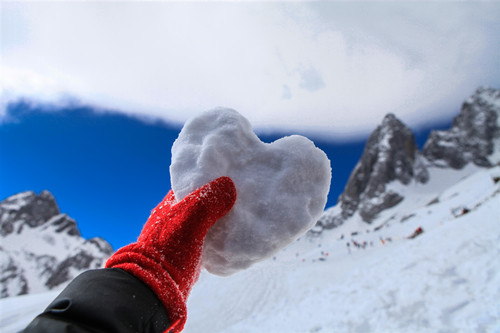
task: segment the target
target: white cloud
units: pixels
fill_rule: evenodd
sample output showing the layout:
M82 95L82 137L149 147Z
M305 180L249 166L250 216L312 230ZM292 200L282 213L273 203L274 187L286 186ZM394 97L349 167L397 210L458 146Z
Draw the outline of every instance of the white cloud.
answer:
M339 136L353 135L368 131L388 112L393 112L411 124L416 125L444 115L434 112L441 106L447 114L457 111L461 101L480 84L500 85L500 64L498 58L500 31L499 3L332 3L320 2L252 3L220 2L216 3L146 2L7 2L2 4L2 103L20 96L33 96L44 101L56 101L69 94L87 103L182 122L197 112L219 106L232 107L244 114L255 126L297 130L315 130Z

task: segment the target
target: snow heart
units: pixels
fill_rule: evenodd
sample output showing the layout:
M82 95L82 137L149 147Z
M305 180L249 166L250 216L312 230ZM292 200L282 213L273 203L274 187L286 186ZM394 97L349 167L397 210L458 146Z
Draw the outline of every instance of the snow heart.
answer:
M172 147L172 160L170 171L172 188L178 200L210 181L222 176L229 176L235 184L237 191L237 200L231 211L216 223L209 232L205 240L202 259L203 266L213 274L225 276L246 268L256 262L266 259L295 240L313 226L324 210L330 186L331 176L330 162L325 153L315 146L313 142L304 137L296 135L282 138L270 144L262 142L254 133L248 120L233 110L220 108L203 113L187 122Z

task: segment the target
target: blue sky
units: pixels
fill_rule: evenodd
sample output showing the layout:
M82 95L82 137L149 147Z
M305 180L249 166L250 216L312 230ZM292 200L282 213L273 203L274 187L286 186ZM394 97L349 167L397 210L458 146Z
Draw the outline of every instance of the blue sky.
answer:
M0 127L0 200L21 191L32 190L38 193L46 188L53 193L62 211L76 220L84 238L99 236L104 238L117 248L135 240L148 216L150 211L160 201L170 188L169 166L171 158L170 149L181 128L160 120L145 122L118 112L98 110L83 106L67 106L63 109L49 106L33 106L28 101L9 105L7 118ZM345 184L350 173L362 154L365 138L361 137L356 140L339 142L310 137L316 145L326 152L332 163L333 178L327 206L334 205ZM271 142L289 133L259 134L263 142ZM417 141L422 145L428 134L428 127L416 132ZM445 129L450 123L441 123L434 126Z
M2 198L20 191L48 189L54 193L62 209L78 221L85 237L104 236L115 248L135 239L148 213L170 187L168 171L171 144L185 121L202 111L221 106L235 109L248 119L265 142L287 134L305 134L329 154L333 168L333 184L328 205L334 204L362 150L364 140L387 113L392 112L417 132L421 144L430 128L446 126L459 111L461 103L480 86L500 87L500 2L450 1L415 2L411 1L371 2L344 1L194 2L151 1L143 2L88 1L9 1L0 3L0 135L0 193Z

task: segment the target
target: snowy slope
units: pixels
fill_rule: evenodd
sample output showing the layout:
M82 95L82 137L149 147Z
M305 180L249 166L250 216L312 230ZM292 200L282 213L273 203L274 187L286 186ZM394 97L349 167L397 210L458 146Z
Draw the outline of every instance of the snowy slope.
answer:
M416 194L406 196L407 202L387 211L370 226L362 222L348 221L340 228L324 233L319 238L305 238L285 250L274 260L270 260L229 278L219 278L205 274L195 287L189 301L189 316L186 332L438 332L500 332L500 182L494 183L493 178L500 177L500 167L490 169L468 169L449 173L446 180L442 174L441 184L421 185L406 190ZM422 227L425 233L411 240L406 238L418 227ZM461 207L470 208L470 213L456 217L452 212ZM354 247L352 239L359 243L367 242L365 249ZM474 173L455 183L453 178L461 178L469 172ZM424 197L436 199L430 206ZM375 232L374 229L384 223L384 227ZM348 241L351 245L351 255L346 245ZM434 177L440 169L433 169ZM400 217L407 218L400 223ZM351 237L351 232L359 233Z
M56 288L58 289L84 270L101 267L114 250L105 240L98 238L85 239L81 236L75 221L65 214L61 213L54 198L50 192L44 190L38 195L33 192L29 191L14 195L0 202L0 297L6 297L43 292Z
M228 278L223 278L204 273L189 298L189 318L185 332L378 332L500 332L500 183L492 180L500 176L500 167L484 169L471 168L439 175L444 170L432 169L433 176L441 181L433 184L409 186L405 202L387 211L369 226L362 222L351 221L318 237L305 237L281 252L279 256ZM15 332L24 327L35 314L43 309L57 293L22 296L0 300L0 330L6 333ZM412 240L404 238L420 226L425 232ZM467 215L455 216L453 212L462 207L472 209ZM368 244L363 250L352 245L353 240ZM351 243L351 254L346 245L347 241ZM384 223L382 229L373 230Z
M500 332L500 201L500 90L480 89L464 105L451 130L435 132L424 148L425 158L421 159L414 149L402 149L410 155L400 156L401 147L414 146L410 135L403 136L411 139L395 139L394 135L373 136L373 155L384 157L390 147L397 158L378 158L375 163L365 163L366 170L382 170L367 189L384 189L371 195L357 192L355 198L377 205L381 193L398 193L397 200L379 210L364 222L355 208L342 215L344 208L338 205L326 211L321 219L331 220L339 214L342 223L333 223L336 228L319 227L272 258L247 270L225 278L203 273L188 302L189 315L185 332L229 333L234 332L297 332ZM51 301L55 293L0 299L0 331L8 333L20 330ZM400 165L406 163L409 177L388 177ZM406 132L392 117L385 117L390 128ZM424 233L412 239L407 238L421 227ZM417 175L425 169L425 180ZM405 160L417 161L421 164L408 164ZM390 133L381 126L380 134Z
M417 183L405 187L405 200L397 206L385 211L370 225L352 218L339 228L323 232L319 237L304 237L284 250L276 257L230 277L222 278L204 272L189 299L189 317L185 332L227 333L234 332L297 332L500 332L500 193L500 166L487 169L469 166L461 170L430 168L431 178L437 180L424 185ZM0 300L0 331L6 333L19 331L54 298L57 292L15 297ZM411 240L406 238L418 227L423 227L423 234ZM466 215L459 215L463 207L471 210ZM353 241L367 246L356 248Z
M20 296L5 298L0 300L0 332L5 333L11 333L18 332L25 328L33 318L45 309L49 304L60 292L60 289L47 292Z

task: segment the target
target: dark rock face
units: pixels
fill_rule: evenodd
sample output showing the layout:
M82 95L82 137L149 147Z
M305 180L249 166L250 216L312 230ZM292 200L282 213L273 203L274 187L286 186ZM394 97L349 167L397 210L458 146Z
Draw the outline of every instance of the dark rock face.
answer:
M500 129L498 125L498 117L500 117L500 90L496 90L488 88L479 88L474 95L464 102L460 113L454 120L452 127L446 131L433 131L430 135L423 149L424 156L436 166L449 167L456 169L462 169L467 163L471 162L479 166L487 167L491 164L487 157L494 152L494 140L500 137Z
M342 214L342 211L337 213L331 211L336 207L332 207L324 212L323 214L317 222L315 226L308 233L314 235L320 234L324 230L328 230L336 228L340 226L344 223L345 219L349 217L345 214Z
M378 212L395 205L403 199L399 194L391 191L386 191L386 184L396 180L407 186L413 179L424 184L428 179L428 173L421 160L419 154L412 131L393 115L389 114L384 118L383 123L370 135L361 158L351 175L340 199L343 217L348 217L353 215L357 209L365 222L370 222Z
M383 210L394 206L403 200L403 196L389 189L385 186L394 180L406 185L413 181L424 183L428 181L429 175L414 139L414 135L410 129L392 114L388 114L384 119L381 125L376 128L367 141L362 157L351 174L343 193L339 198L340 212L336 214L323 216L318 223L324 229L330 229L341 225L343 221L358 212L362 219L369 223Z
M47 280L46 285L51 289L71 279L71 269L81 270L93 268L98 268L99 266L95 267L91 267L91 264L94 259L90 254L84 251L81 251L75 255L70 257L59 263L55 269Z
M393 115L389 114L370 136L367 142L362 156L351 175L337 205L327 210L312 230L313 234L340 226L347 219L357 212L363 221L370 223L380 212L401 202L405 197L386 186L394 180L406 186L411 182L426 183L429 179L428 167L431 166L460 169L470 162L483 167L490 166L492 154L498 155L494 160L495 164L500 156L500 91L488 88L479 88L463 105L460 113L454 120L452 127L446 131L432 131L421 153L417 149L412 131Z
M1 288L0 293L0 298L11 296L12 292L9 290L8 286L15 286L17 289L15 294L20 295L28 293L28 283L22 273L21 269L7 253L0 246L0 252L2 263L2 270L0 278L0 284Z
M0 262L1 268L0 279L2 286L0 297L6 297L44 291L57 287L73 278L79 273L89 269L102 267L106 260L113 252L112 247L104 240L100 238L94 238L87 240L81 237L76 222L65 214L61 214L54 198L50 192L44 191L38 195L33 192L24 192L10 197L0 202Z
M79 230L78 230L76 222L65 214L60 214L53 216L47 223L55 228L55 232L60 233L67 233L68 235L75 236L81 236Z
M0 235L5 236L14 232L21 233L24 227L31 227L31 228L39 226L47 221L52 217L59 214L60 212L54 198L51 193L47 191L42 191L39 196L30 191L17 194L6 199L0 204L0 216L2 217L0 221Z
M102 238L93 238L84 242L81 248L77 249L76 254L71 255L66 259L59 263L51 273L45 285L51 289L58 286L63 283L70 280L75 276L71 275L73 271L83 271L89 269L97 269L103 265L102 254L106 257L112 256L113 251L112 247Z

